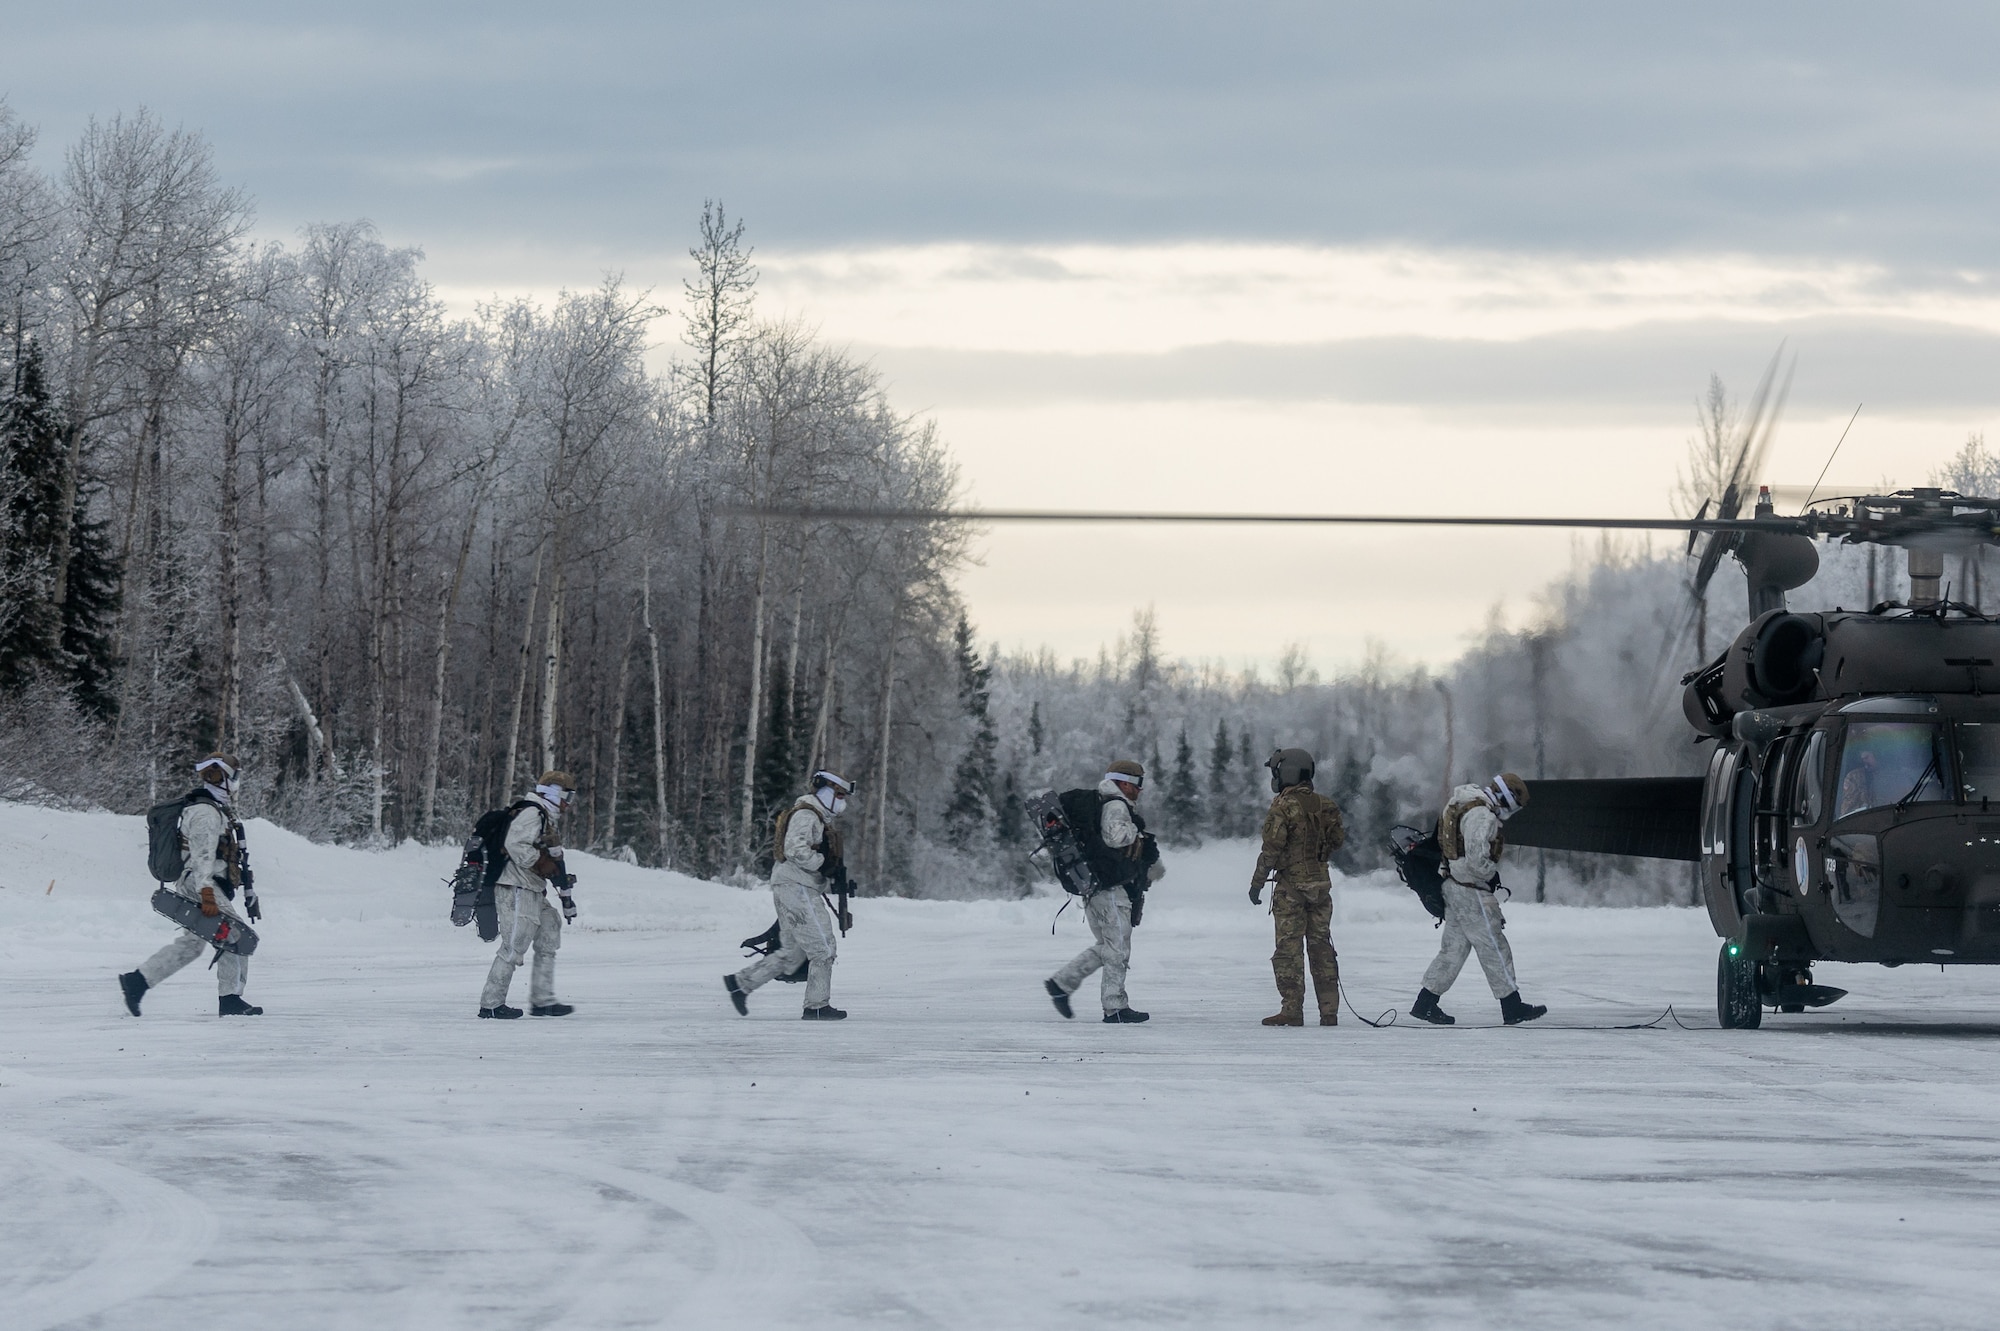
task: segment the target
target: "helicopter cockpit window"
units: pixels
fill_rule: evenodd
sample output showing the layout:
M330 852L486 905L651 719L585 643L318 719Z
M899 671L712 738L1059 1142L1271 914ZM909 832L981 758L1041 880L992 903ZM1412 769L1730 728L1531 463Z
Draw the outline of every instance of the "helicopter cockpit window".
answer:
M1795 826L1803 827L1818 823L1824 807L1824 789L1826 732L1816 730L1811 736L1799 762L1794 782L1792 820Z
M1945 780L1948 771L1937 727L1925 722L1856 720L1847 725L1836 789L1835 819L1839 819L1872 808L1907 802L1939 801L1946 799Z
M1961 722L1955 726L1960 773L1966 800L1971 801L2000 797L2000 723Z

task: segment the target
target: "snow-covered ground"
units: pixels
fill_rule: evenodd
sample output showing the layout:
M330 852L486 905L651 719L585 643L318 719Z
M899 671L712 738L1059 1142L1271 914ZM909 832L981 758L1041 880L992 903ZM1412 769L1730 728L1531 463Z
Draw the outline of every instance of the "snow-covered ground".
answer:
M768 896L578 856L583 919L567 936L558 980L579 1011L567 1020L476 1021L472 1011L491 950L443 918L451 851L408 847L383 855L315 846L260 823L250 829L267 911L249 992L268 1016L218 1022L212 976L193 966L149 995L142 1021L124 1014L113 981L171 933L148 909L141 820L0 809L0 1326L142 1328L1017 1326L1689 1327L1985 1326L2000 1295L2000 973L1821 968L1856 993L1836 1008L1738 1033L1713 1028L1713 938L1695 911L1509 907L1526 993L1553 1008L1541 1024L1504 1030L1473 962L1447 1001L1459 1028L1261 1029L1271 1009L1268 920L1243 898L1250 852L1239 843L1174 857L1137 937L1131 992L1150 1025L1103 1027L1087 986L1074 1023L1055 1016L1039 983L1087 937L1073 910L1049 936L1056 900L998 903L861 902L835 978L845 1024L801 1024L796 987L769 986L738 1019L718 985L742 938L769 922ZM1349 992L1365 1012L1407 1005L1436 935L1400 886L1346 882L1337 932ZM1614 1029L1655 1017L1670 1003L1693 1028Z

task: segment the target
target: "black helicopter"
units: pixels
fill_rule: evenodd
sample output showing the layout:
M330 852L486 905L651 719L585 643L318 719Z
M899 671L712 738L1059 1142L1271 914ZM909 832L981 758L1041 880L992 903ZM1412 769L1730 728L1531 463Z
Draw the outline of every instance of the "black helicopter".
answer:
M1723 493L1691 520L1626 519L790 508L744 510L763 517L862 522L1159 522L1538 527L1686 531L1691 558L1700 547L1690 602L1697 605L1725 555L1739 562L1748 582L1749 622L1719 655L1683 678L1683 709L1698 741L1715 747L1702 777L1529 781L1530 804L1507 824L1510 845L1698 862L1704 902L1719 938L1717 1013L1724 1028L1756 1028L1767 1007L1791 1013L1837 1001L1846 991L1813 982L1814 962L2000 964L2000 705L2000 622L1941 590L1945 554L2000 542L2000 502L1931 487L1811 502L1797 515L1779 515L1763 486L1749 517L1738 516L1748 480L1770 437L1757 429L1772 376L1767 373ZM1817 539L1903 548L1908 553L1909 597L1860 609L1794 613L1784 597L1818 572Z

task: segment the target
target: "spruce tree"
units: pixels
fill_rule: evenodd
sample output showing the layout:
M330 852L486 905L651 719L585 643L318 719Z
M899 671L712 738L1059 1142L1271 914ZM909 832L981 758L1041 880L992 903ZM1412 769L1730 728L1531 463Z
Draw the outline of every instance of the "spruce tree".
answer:
M1040 712L1039 699L1032 703L1030 717L1028 723L1028 732L1032 753L1039 756L1042 751L1044 740L1044 730Z
M970 723L971 734L954 776L952 798L945 812L945 830L949 842L962 849L973 849L995 825L995 785L997 773L997 737L990 713L990 668L983 663L974 647L970 625L962 613L954 630L960 708Z
M794 747L795 734L790 703L790 690L779 681L771 690L771 703L767 720L767 738L760 747L756 785L756 818L759 823L768 825L778 811L796 797L794 787L801 775L795 770ZM776 848L767 839L759 849L759 863L767 865Z
M63 617L51 600L58 551L68 532L62 502L65 455L61 424L47 388L39 345L29 341L15 370L11 390L0 405L0 550L0 689L17 693L40 672L67 675L63 653Z
M1210 832L1218 838L1238 835L1239 821L1235 813L1229 771L1233 754L1226 722L1219 718L1209 759L1208 808Z
M1201 811L1192 745L1183 726L1179 735L1171 774L1168 781L1164 810L1167 822L1166 836L1177 844L1196 845L1201 843L1200 826Z

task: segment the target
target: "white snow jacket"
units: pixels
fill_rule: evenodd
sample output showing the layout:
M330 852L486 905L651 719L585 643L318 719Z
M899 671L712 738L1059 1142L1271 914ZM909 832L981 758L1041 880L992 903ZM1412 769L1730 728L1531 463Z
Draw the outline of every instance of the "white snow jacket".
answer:
M815 797L808 795L797 800L790 810L780 855L773 866L771 877L773 883L785 882L813 890L820 890L824 885L820 872L826 861L824 850L826 835L831 816Z
M173 885L174 891L190 900L199 901L203 887L216 886L215 900L218 907L233 918L242 919L219 886L230 881L230 861L218 852L223 837L229 830L231 821L227 812L206 800L189 802L182 812L178 826L186 851L184 872Z
M1501 833L1502 820L1494 810L1483 788L1473 784L1465 784L1454 789L1445 807L1474 803L1460 818L1460 834L1464 855L1447 862L1447 869L1452 879L1466 886L1489 887L1498 876L1498 861L1503 848Z
M546 848L558 858L562 857L557 823L560 811L540 794L530 794L524 798L529 806L518 811L509 824L505 840L506 860L497 880L498 885L547 892L548 881L535 872L535 865Z
M1100 782L1097 787L1098 793L1111 797L1102 804L1101 811L1100 832L1106 846L1114 850L1121 850L1130 846L1139 837L1139 830L1132 817L1130 803L1117 784L1107 779Z

